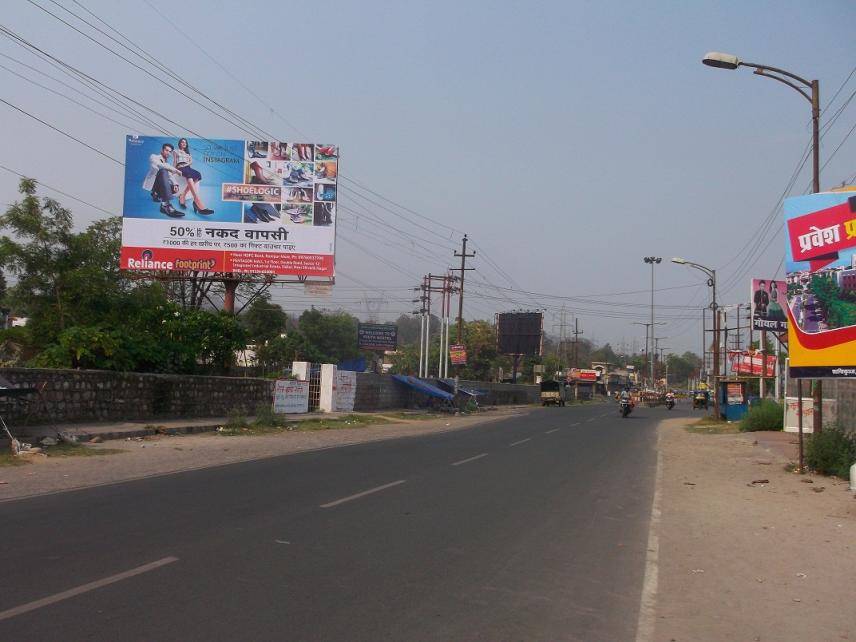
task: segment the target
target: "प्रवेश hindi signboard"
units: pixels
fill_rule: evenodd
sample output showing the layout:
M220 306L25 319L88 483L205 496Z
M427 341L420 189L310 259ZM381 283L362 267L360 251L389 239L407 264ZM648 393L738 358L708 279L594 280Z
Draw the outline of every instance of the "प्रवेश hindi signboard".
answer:
M256 273L331 281L335 274L335 238L339 149L333 145L302 143L127 135L120 268L131 270L148 270Z
M786 199L784 206L786 229L786 254L785 258L790 376L797 378L856 378L856 192L837 191L807 195Z

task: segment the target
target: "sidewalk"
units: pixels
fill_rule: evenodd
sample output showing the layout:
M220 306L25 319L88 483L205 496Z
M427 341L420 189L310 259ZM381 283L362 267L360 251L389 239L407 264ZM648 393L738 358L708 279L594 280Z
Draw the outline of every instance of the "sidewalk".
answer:
M216 432L193 434L159 434L129 436L143 429L137 424L110 424L97 427L105 434L120 434L124 438L106 443L79 446L88 456L34 456L27 465L0 467L0 502L47 493L60 492L253 460L395 438L410 437L465 429L527 412L532 406L505 406L473 415L451 416L415 420L386 417L393 423L373 424L356 427L341 426L334 429L279 431L256 435L227 436ZM174 428L214 425L210 419L198 423L176 422ZM302 419L332 418L330 413L312 413ZM91 435L92 431L78 426L82 434ZM117 427L128 426L128 432L121 433ZM382 413L371 413L375 416L385 417Z
M699 434L684 429L693 420L680 418L664 421L659 428L660 482L657 487L661 516L654 528L658 540L655 623L654 640L667 642L714 641L755 641L856 640L856 611L853 606L853 571L856 567L856 500L843 479L789 473L785 467L794 454L794 434L776 433Z

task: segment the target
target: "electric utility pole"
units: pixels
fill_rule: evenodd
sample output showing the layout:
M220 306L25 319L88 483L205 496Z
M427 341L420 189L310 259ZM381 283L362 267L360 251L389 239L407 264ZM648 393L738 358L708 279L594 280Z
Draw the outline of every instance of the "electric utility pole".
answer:
M464 280L466 271L474 270L474 268L466 268L466 259L475 257L475 251L469 255L466 250L468 241L466 233L462 240L462 250L459 254L456 250L453 256L461 258L461 267L452 271L460 271L459 301L457 339L458 344L463 344L463 310L464 288Z

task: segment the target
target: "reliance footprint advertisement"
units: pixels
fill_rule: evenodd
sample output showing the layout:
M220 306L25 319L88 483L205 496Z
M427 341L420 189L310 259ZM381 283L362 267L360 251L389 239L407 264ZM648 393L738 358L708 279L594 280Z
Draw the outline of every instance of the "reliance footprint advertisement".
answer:
M856 377L856 194L852 191L839 191L788 198L785 202L786 236L786 278L789 356L791 377L800 378Z
M270 141L219 140L128 135L126 139L126 162L120 268L133 270L195 271L253 273L331 280L335 273L335 236L339 150L338 146Z

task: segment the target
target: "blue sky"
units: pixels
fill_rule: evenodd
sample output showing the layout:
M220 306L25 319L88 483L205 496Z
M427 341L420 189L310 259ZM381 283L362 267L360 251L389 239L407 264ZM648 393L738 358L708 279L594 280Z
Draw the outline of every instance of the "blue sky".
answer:
M341 145L341 173L411 212L345 182L341 191L337 269L341 275L334 296L316 303L365 313L367 302L383 321L412 308L410 291L424 272L443 273L464 231L480 251L464 316L490 318L494 312L523 307L546 307L545 328L551 330L562 304L578 315L585 337L615 344L644 336L631 322L646 319L650 274L641 257L652 254L667 258L656 270L657 287L674 288L657 293L666 345L673 350L700 349L698 312L670 306L702 306L708 297L700 274L667 262L675 254L717 268L724 303L748 302L750 277L771 278L782 260L781 214L748 262L739 251L772 211L797 164L810 135L808 104L792 90L742 70L731 72L703 67L700 57L713 48L820 79L824 106L856 65L852 35L856 6L849 1L809 2L298 2L129 1L79 0L83 6L144 47L212 98L284 140L307 139ZM27 1L5 6L2 24L48 51L203 135L219 138L245 138L245 133L75 33ZM122 206L122 167L1 104L6 141L0 163L118 214ZM125 133L155 134L111 123L0 69L1 97L121 160ZM856 173L856 134L845 143L823 171L823 187L832 187ZM825 134L822 163L856 123L856 99ZM0 37L0 53L61 76L5 37ZM274 299L293 311L313 302L300 288L277 290ZM263 100L258 100L195 48L188 35ZM3 57L0 64L59 90L67 90ZM4 203L14 200L17 177L0 171ZM104 214L70 201L80 226ZM824 117L828 119L856 88L853 77ZM790 191L802 194L810 181L807 165ZM33 0L78 25L48 0ZM491 285L541 293L537 296L495 289ZM79 13L81 8L69 0L56 1Z

